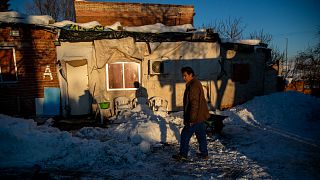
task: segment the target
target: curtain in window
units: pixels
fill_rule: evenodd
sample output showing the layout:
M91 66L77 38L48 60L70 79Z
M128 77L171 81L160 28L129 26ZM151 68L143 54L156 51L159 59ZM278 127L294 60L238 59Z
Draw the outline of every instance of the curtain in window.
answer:
M124 70L125 84L125 88L135 88L134 83L135 82L139 82L138 71L138 64L136 63L125 63L124 66Z
M0 81L14 81L18 80L16 78L15 66L13 54L13 49L0 49L0 66L1 70L0 77Z
M119 64L109 64L108 68L109 82L109 88L112 89L123 88L123 73L122 64L118 63Z
M139 82L139 68L140 64L131 62L132 63L123 62L119 62L121 63L116 63L108 64L108 82L109 86L108 89L121 89L138 88L136 87L135 86L135 82Z

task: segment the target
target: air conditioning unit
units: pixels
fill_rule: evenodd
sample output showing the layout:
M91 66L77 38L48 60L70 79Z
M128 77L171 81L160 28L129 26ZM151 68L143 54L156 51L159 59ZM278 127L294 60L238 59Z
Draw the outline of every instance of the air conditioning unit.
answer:
M164 62L159 60L149 60L149 74L163 74L164 72Z

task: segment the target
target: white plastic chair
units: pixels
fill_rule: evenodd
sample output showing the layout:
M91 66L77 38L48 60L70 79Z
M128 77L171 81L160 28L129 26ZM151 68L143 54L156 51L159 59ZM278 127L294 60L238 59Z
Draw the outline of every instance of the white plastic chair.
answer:
M133 99L132 102L132 106L133 108L137 107L138 104L142 105L145 106L143 105L148 105L148 99L145 97L137 97Z
M154 111L163 111L167 112L168 110L168 101L163 98L158 96L155 96L149 99L149 105L153 112Z
M122 112L126 110L131 110L131 102L130 98L126 97L116 97L114 100L114 102L115 114L118 115Z

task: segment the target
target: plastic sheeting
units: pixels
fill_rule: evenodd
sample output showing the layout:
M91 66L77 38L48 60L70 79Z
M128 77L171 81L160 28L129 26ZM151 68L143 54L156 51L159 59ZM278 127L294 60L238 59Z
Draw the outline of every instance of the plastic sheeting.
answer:
M85 42L103 39L119 39L131 37L137 42L175 42L182 41L205 42L213 42L220 41L219 35L210 31L204 32L198 32L192 33L194 32L187 33L175 32L153 33L132 32L128 31L75 31L71 30L61 29L59 39L60 41L73 42Z
M118 58L113 58L116 54L120 54L124 56L125 58L120 59L123 61L129 61L127 60L134 61L142 61L144 52L141 51L141 47L134 42L134 39L129 37L130 38L116 39L94 40L94 44L96 55L97 63L97 67L103 67L106 63L111 62L113 62L111 61Z

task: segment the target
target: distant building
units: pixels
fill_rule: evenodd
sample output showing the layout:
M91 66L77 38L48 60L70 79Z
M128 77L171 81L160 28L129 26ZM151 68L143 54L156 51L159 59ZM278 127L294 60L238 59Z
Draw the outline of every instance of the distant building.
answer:
M192 5L150 4L134 3L105 2L91 2L75 1L76 23L84 23L92 21L97 21L105 26L109 26L117 22L120 22L122 26L139 26L158 23L161 23L168 26L171 26L187 24L193 24L194 8Z

